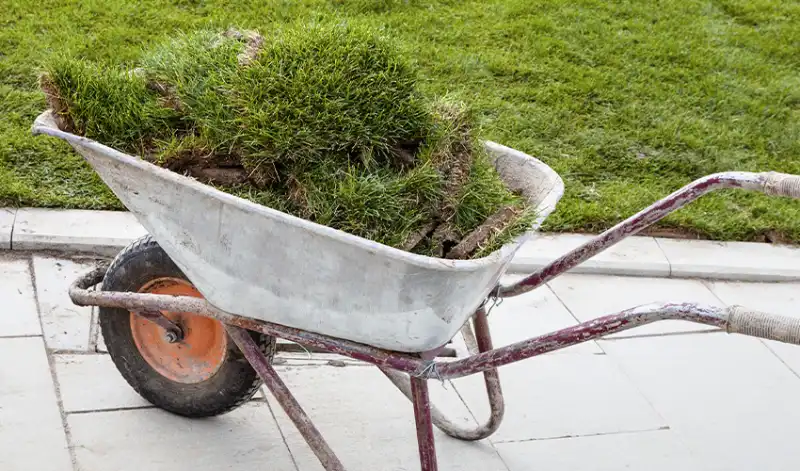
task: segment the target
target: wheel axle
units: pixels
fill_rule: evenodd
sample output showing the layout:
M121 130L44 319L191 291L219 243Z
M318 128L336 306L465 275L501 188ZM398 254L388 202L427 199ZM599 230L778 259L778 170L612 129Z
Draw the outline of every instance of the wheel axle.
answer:
M184 334L180 326L175 323L158 311L143 310L136 313L137 315L158 325L165 330L165 338L168 343L176 343L183 340Z
M174 332L176 331L169 330L165 332L165 339L170 343L175 343L180 342L183 338L183 334L179 327L178 329L178 333Z

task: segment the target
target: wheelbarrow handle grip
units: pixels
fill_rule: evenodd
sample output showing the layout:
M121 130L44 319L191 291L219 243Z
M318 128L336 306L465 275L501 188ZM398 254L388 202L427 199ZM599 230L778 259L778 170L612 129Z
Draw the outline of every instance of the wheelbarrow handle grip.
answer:
M788 197L800 199L800 176L776 172L767 172L764 185L764 191L767 195Z
M800 318L776 315L750 310L740 306L733 306L728 309L728 319L727 332L736 333L793 344L800 345Z

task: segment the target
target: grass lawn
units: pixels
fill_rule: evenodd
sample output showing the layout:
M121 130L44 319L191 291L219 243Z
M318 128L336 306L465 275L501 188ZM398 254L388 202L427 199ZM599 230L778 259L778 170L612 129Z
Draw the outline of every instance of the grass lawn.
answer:
M557 212L548 220L548 231L600 231L697 177L724 170L775 170L800 174L800 0L622 0L618 1L560 0L480 0L476 1L388 0L141 0L134 2L119 0L59 1L4 0L0 12L0 206L35 206L89 208L121 208L115 198L68 147L50 138L29 136L33 119L46 105L35 84L39 66L49 54L66 51L86 58L117 63L135 61L142 45L176 30L210 25L257 28L263 33L285 22L332 18L380 26L399 38L422 70L426 91L455 94L478 110L483 136L540 157L564 177L567 191ZM760 240L767 238L800 242L800 202L735 192L713 194L666 219L660 227L717 239Z

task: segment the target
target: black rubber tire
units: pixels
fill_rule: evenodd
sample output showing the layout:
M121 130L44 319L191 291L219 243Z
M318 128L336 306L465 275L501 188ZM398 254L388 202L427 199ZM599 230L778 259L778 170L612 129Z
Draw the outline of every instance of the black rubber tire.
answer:
M112 360L126 381L145 399L157 407L182 416L198 418L220 415L233 410L251 399L263 383L230 337L228 337L228 349L222 364L214 375L204 381L192 384L180 383L163 376L143 358L133 339L129 311L116 308L99 308L99 321L103 337ZM137 292L150 281L164 277L188 279L151 236L145 236L134 242L119 253L108 269L102 285L102 291ZM251 331L250 335L271 363L276 347L276 342L274 337Z

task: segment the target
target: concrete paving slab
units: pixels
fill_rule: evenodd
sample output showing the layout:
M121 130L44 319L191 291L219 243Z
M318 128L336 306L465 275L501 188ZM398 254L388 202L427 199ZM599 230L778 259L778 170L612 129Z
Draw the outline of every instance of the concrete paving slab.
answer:
M579 323L557 298L552 291L545 286L521 296L505 299L498 305L492 308L489 315L489 321L494 347L503 346L539 335L548 333L574 325ZM557 351L553 353L576 353L601 354L602 351L595 342L588 342ZM504 277L503 284L510 284L521 277Z
M709 282L708 285L714 294L728 305L740 305L755 310L792 317L800 317L800 283L794 282L770 283L720 282ZM797 374L800 375L800 346L771 341L761 340Z
M631 237L624 240L573 269L570 273L600 273L612 275L670 276L670 264L653 237ZM594 237L590 235L570 234L547 235L541 234L521 247L508 270L512 273L531 273Z
M616 434L562 439L529 441L497 444L496 446L501 456L511 471L609 471L632 470L663 471L700 471L706 469L696 462L680 439L674 432L667 430Z
M16 209L8 208L0 208L0 249L3 250L11 249L11 242L14 223L17 211Z
M252 402L224 415L208 419L187 419L156 409L149 409L73 414L67 416L78 466L81 471L190 471L220 471L252 471L258 469L268 469L272 471L292 471L296 469L266 403Z
M502 425L491 439L493 443L514 441L660 429L667 425L650 406L646 399L606 355L565 355L546 356L506 366L498 370L505 397L506 414ZM488 417L489 411L482 379L479 375L454 380L455 387L478 420L483 421Z
M279 373L349 471L400 470L419 470L419 463L413 414L410 402L375 368L345 367L305 367L291 368L279 367ZM446 436L435 429L440 470L447 471L506 471L505 466L489 442L461 442ZM323 470L316 458L282 410L272 398L268 398L300 471ZM433 380L430 384L432 398L452 417L464 424L475 424L452 388L445 389Z
M628 339L621 341L602 341L601 346L620 366L674 431L681 437L707 471L745 471L749 470L792 471L797 470L797 438L800 434L800 409L795 405L800 394L800 379L757 339L718 333L703 335L689 335Z
M110 211L65 210L26 208L18 210L14 227L12 245L15 250L52 250L74 252L83 252L113 256L132 241L146 233L131 213Z
M41 335L42 332L36 305L28 259L2 258L0 262L0 294L4 307L0 314L0 337L35 335Z
M66 412L80 412L150 407L154 407L136 393L134 389L126 382L117 369L108 354L54 354L56 372L59 379L63 407ZM263 392L259 390L252 399L256 400L264 400ZM92 385L91 389L86 387Z
M7 471L72 471L72 464L64 431L62 427L62 420L42 338L30 338L0 339L0 356L8 361L0 362L0 469Z
M93 355L55 355L55 368L59 382L64 411L69 412L93 411L113 409L149 407L151 405L135 392L122 377L108 355L95 354Z
M770 281L800 279L800 248L762 243L725 242L667 239L659 239L658 243L671 264L671 277L692 277L718 279L734 279L742 281Z
M78 277L93 268L91 264L34 255L33 262L38 300L47 348L61 350L89 351L90 337L91 308L77 306L72 303L68 294L68 287Z
M723 305L701 281L655 278L642 278L587 275L564 275L550 282L549 286L575 317L582 322L644 304L659 302L691 302L715 305ZM686 332L710 331L715 329L706 326L683 321L663 321L618 334L614 337L621 337Z

